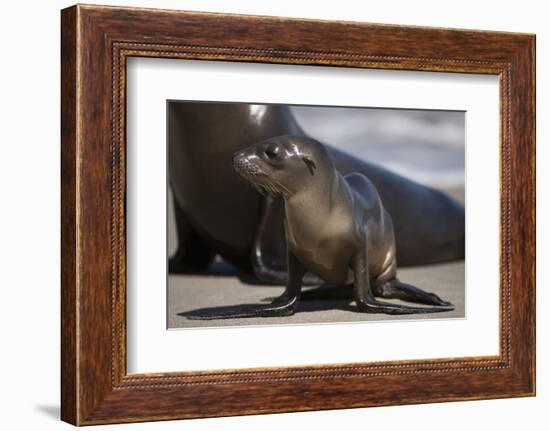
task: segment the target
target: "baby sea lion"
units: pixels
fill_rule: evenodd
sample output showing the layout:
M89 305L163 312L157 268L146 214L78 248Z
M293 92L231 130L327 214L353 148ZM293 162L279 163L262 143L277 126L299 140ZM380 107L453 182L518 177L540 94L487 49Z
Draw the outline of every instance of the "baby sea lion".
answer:
M253 272L262 283L286 284L286 245L283 222L284 214L284 202L278 195L262 195L236 175L230 161L237 151L272 137L282 135L309 136L298 122L291 107L287 105L210 102L169 101L168 106L168 147L169 179L174 203L178 250L169 262L169 273L199 273L205 271L217 255L234 265L243 273ZM367 176L375 186L393 222L397 249L397 258L400 266L422 265L464 259L465 232L464 207L444 193L401 176L363 158L356 157L328 144L323 143L337 169L344 175L357 171ZM311 284L310 274L306 274L304 284Z
M434 294L400 282L396 277L396 247L392 220L383 205L377 190L367 177L359 173L353 173L343 176L335 167L325 147L314 139L287 135L265 140L235 154L233 160L235 170L263 193L282 196L284 203L284 221L287 250L288 275L285 292L269 304L251 304L195 310L184 314L191 319L207 319L264 316L282 316L294 314L300 299L303 275L309 271L327 282L342 286L352 284L357 310L368 313L409 314L441 312L453 310L454 306ZM379 301L376 297L397 299L431 305L427 307L408 306Z

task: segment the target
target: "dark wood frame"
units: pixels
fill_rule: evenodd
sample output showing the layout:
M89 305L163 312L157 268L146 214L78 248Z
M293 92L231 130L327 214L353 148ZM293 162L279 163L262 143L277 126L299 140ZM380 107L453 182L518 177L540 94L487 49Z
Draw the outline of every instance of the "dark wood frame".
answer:
M62 215L62 340L61 419L76 425L358 407L535 395L535 35L275 18L77 5L62 11L61 41ZM282 368L127 375L125 361L125 66L127 57L136 56L351 67L492 74L500 76L501 170L500 352L499 356Z

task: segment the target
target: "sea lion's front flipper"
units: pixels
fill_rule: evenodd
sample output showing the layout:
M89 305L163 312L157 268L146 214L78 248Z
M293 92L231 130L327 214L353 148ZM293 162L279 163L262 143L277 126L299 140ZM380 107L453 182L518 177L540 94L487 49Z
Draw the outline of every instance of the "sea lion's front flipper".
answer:
M186 317L191 320L208 320L223 319L240 318L263 317L275 317L288 316L294 314L296 298L286 300L276 300L269 304L242 304L230 306L212 307L198 309L187 312L178 313L181 316Z
M444 305L432 307L417 307L401 305L378 301L374 296L370 283L368 274L367 247L363 247L361 251L356 254L353 261L354 279L354 297L359 311L367 313L381 313L395 315L435 313L439 312L452 311L455 307L452 305Z
M212 307L193 310L178 314L192 320L207 320L237 318L262 317L273 317L288 316L294 314L300 299L302 283L302 279L305 273L305 269L294 255L288 251L287 261L288 271L288 277L285 292L269 304L243 304L231 306Z
M263 200L260 220L253 244L252 251L252 264L254 273L258 279L269 284L282 285L287 284L286 243L283 220L284 220L284 204L281 196L264 195ZM323 281L313 274L305 273L302 284L308 286L320 285Z
M178 274L202 272L206 270L214 257L213 251L200 237L190 223L184 212L177 203L176 199L172 199L174 206L178 244L178 248L175 254L169 259L168 268L170 274Z

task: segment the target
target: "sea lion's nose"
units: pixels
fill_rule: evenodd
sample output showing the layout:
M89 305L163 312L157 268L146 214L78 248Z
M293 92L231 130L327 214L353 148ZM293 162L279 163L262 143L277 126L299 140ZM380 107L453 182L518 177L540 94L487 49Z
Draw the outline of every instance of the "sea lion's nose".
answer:
M232 160L234 165L242 161L246 158L244 151L239 151L234 154Z
M239 151L233 155L232 161L233 163L233 168L238 171L245 171L247 166L248 166L246 154L242 151Z

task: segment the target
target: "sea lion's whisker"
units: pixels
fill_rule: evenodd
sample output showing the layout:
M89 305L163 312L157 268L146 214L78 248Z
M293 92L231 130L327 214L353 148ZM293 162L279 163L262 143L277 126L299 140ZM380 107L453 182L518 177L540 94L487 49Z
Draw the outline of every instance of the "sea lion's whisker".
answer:
M270 182L268 185L268 188L272 194L277 194L278 192L277 188L272 184Z
M274 192L274 190L272 184L266 178L266 182L262 183L262 186L268 193L273 194Z
M272 179L271 181L273 182L280 191L280 193L286 196L290 196L290 194L291 194L289 189L281 183Z
M283 190L286 194L286 196L290 196L291 193L289 189L285 186L281 184L280 185L283 189Z

